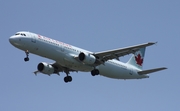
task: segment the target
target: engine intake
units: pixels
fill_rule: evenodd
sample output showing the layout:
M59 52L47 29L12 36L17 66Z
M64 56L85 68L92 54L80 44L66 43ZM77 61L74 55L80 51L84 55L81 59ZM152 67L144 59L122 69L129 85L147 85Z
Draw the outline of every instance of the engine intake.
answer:
M38 71L42 72L40 73L49 74L47 75L52 74L53 74L55 70L53 66L52 65L45 62L40 62L42 63L39 63L37 67Z
M78 57L80 61L81 61L86 64L94 64L96 60L96 57L95 56L88 53L85 53L81 52Z

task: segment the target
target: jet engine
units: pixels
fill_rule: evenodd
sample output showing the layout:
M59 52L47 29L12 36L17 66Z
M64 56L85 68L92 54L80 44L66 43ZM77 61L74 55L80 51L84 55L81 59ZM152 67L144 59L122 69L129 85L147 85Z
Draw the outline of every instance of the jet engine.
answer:
M81 52L78 57L80 61L81 61L86 64L94 64L96 61L96 57L95 56L88 53L85 53Z
M45 62L40 62L42 63L39 63L37 67L38 71L42 72L40 73L49 74L47 75L53 74L55 70L53 66L52 65Z

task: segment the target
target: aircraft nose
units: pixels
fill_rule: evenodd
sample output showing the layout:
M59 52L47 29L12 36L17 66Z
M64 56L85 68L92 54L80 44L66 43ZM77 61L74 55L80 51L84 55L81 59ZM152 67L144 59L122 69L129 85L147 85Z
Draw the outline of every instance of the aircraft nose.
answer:
M12 36L9 38L9 41L12 45L16 40L15 41L16 38Z

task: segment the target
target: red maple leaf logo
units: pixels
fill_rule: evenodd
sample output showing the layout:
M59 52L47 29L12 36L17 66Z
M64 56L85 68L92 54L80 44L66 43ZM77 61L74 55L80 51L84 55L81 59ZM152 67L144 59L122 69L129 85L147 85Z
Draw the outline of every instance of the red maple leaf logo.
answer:
M140 54L136 55L138 56L135 56L136 63L141 66L142 66L143 62L143 57L142 59Z

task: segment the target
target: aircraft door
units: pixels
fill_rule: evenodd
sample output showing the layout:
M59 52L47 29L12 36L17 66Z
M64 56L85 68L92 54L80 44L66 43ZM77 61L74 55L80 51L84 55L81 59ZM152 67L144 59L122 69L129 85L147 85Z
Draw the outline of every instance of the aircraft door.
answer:
M36 38L34 34L31 34L31 42L36 43Z
M31 38L30 42L31 41L29 45L29 47L30 45L29 50L31 49L33 51L38 51L39 49L38 43L37 45L36 42L37 42L36 35L31 33L30 36L30 40Z
M62 53L63 51L64 53L64 46L62 45L60 45Z

